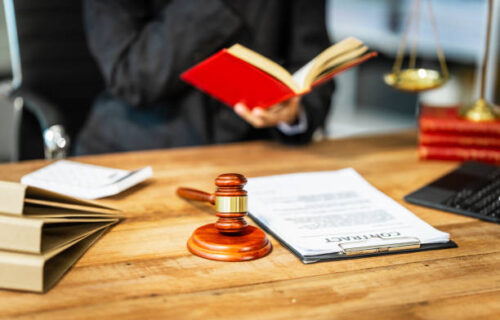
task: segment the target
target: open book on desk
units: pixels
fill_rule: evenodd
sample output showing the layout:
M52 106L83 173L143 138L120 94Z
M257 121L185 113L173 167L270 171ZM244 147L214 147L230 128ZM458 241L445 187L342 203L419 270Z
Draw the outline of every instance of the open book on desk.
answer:
M368 48L358 39L350 37L329 47L292 75L280 65L258 53L239 44L234 45L227 49L222 50L191 68L182 74L181 78L185 81L232 107L239 102L243 102L251 109L258 106L264 108L286 100L292 97L308 93L316 86L330 79L340 72L351 68L377 55L377 52L368 52Z
M448 234L434 228L372 186L353 169L349 168L336 171L301 173L254 178L250 178L246 188L249 194L248 205L249 214L260 226L271 234L305 263L391 253L431 249L455 247Z

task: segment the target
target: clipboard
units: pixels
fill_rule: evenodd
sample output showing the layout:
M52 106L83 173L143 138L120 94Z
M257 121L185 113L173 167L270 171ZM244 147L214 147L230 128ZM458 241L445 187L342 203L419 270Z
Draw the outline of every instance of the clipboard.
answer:
M339 247L343 250L339 252L309 256L305 256L300 253L265 225L249 213L247 214L253 221L290 251L305 264L330 261L360 258L384 255L406 253L440 249L457 248L458 246L453 240L443 243L421 244L419 238L413 237L376 238L385 243L375 245L366 240L361 241L340 243Z

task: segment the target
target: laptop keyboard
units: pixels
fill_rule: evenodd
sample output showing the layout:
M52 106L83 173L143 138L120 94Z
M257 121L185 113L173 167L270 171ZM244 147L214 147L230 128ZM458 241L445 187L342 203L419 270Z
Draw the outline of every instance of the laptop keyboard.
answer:
M468 212L476 216L483 216L485 220L495 220L500 218L500 168L492 172L489 176L485 178L468 185L443 202L442 204L450 208Z

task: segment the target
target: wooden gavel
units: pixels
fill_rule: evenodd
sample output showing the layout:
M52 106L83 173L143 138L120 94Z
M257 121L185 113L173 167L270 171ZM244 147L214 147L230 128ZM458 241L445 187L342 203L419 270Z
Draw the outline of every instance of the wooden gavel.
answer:
M198 190L189 188L178 188L177 193L180 197L191 200L209 202L215 205L216 211L216 216L219 218L214 226L222 233L229 234L238 233L244 230L248 225L244 218L247 214L247 193L243 188L247 181L245 177L240 174L231 173L229 174L223 174L218 176L215 181L217 188L216 192L212 194Z
M244 218L247 214L247 193L243 188L248 180L241 174L230 173L220 175L216 178L215 183L217 187L216 192L212 194L189 188L178 188L177 193L180 197L191 200L209 202L215 205L217 219L216 223L204 225L195 230L189 239L187 245L190 252L204 258L223 261L244 261L256 259L266 255L271 251L272 246L265 233L258 228L248 225Z

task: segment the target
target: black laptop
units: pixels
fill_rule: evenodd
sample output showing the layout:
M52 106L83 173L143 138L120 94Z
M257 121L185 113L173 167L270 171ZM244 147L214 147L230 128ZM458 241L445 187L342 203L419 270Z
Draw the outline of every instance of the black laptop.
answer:
M496 223L500 223L500 166L470 161L471 162L465 162L457 168L440 178L408 195L404 198L407 202L428 207L473 217L484 220Z

